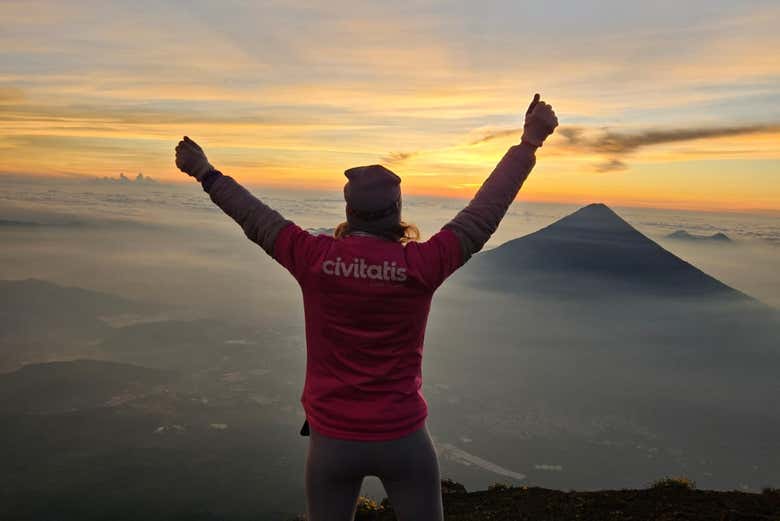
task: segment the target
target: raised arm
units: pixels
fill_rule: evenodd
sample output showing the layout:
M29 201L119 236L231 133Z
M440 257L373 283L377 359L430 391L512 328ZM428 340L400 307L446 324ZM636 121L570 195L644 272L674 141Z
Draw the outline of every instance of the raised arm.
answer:
M472 255L479 252L496 229L536 162L535 151L554 130L558 123L557 118L550 105L540 100L537 93L526 112L523 136L520 144L510 147L491 174L484 182L474 197L465 208L443 227L451 230L459 237L462 253L462 264L468 261Z
M208 161L205 154L199 145L186 136L176 146L176 164L179 169L198 180L209 195L212 201L239 224L248 238L263 248L269 255L273 256L274 242L279 231L292 221L287 219L254 196L231 177L223 174L214 168Z

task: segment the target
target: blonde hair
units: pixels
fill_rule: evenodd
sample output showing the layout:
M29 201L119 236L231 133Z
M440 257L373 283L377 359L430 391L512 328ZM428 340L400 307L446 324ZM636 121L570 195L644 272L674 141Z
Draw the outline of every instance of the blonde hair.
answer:
M376 235L381 235L395 241L405 244L411 241L417 241L420 237L420 233L418 227L411 223L407 223L401 220L398 225L393 227L382 233ZM338 239L346 236L352 231L347 221L341 223L335 228L334 237Z

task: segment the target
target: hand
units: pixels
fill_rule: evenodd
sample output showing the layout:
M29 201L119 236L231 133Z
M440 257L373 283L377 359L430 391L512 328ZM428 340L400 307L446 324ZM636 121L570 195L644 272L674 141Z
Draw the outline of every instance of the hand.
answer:
M530 144L535 147L541 147L544 140L551 134L558 125L558 120L551 106L540 100L540 96L537 92L527 110L525 118L524 131L522 137L521 142Z
M188 137L184 136L182 140L178 144L176 148L176 166L182 171L195 178L200 182L207 173L215 168L208 162L207 158L202 148Z

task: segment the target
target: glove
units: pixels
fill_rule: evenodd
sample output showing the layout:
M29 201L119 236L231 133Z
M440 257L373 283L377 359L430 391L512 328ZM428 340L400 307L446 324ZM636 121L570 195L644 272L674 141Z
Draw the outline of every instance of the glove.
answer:
M558 120L551 106L540 100L540 95L537 93L528 108L526 114L523 134L521 140L522 143L526 143L536 147L541 147L544 140L551 134L558 125Z
M188 137L184 136L183 140L179 142L176 148L176 166L182 171L195 178L201 182L206 174L215 168L209 163L205 154L202 148Z

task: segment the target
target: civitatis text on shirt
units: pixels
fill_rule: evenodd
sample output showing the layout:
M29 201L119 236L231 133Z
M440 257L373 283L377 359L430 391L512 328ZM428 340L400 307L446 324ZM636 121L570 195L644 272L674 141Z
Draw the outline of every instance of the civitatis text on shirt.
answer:
M406 268L397 265L397 261L385 261L381 264L368 264L364 258L355 258L350 262L345 262L338 256L335 260L327 260L322 263L322 271L328 275L347 277L393 281L402 282L407 279Z

